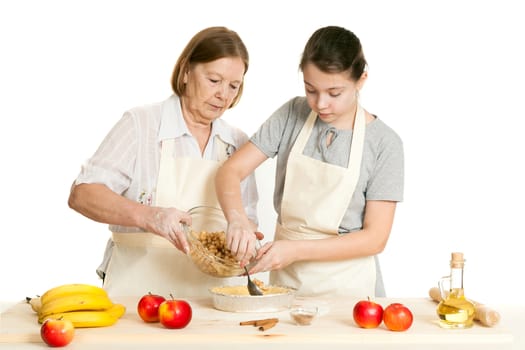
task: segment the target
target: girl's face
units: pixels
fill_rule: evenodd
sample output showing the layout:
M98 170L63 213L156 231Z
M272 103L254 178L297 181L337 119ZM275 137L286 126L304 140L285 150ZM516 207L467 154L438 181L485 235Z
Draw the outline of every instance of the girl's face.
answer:
M350 77L348 72L336 73L325 73L318 69L315 65L310 63L305 66L303 70L306 97L310 108L317 113L320 119L339 129L352 129L354 118L357 106L357 95L366 80L366 71L357 82L353 81Z
M186 117L190 117L196 122L204 124L209 124L214 120L220 117L227 110L238 93L243 80L245 69L244 63L240 57L227 57L206 63L201 63L194 66L185 74L184 79L186 86L183 102L183 107Z

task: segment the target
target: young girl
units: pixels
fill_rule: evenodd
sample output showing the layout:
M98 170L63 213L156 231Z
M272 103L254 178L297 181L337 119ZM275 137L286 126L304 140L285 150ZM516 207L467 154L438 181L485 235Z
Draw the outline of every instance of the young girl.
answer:
M367 79L366 62L359 39L351 31L340 27L330 26L316 30L305 45L300 65L303 75L306 96L293 98L280 107L236 153L220 167L216 177L216 188L219 201L228 220L227 244L244 264L255 255L257 262L249 272L270 271L270 283L295 287L300 295L322 295L385 296L377 255L386 245L392 227L396 205L403 198L404 162L402 141L395 132L376 116L365 110L359 103L359 93ZM240 183L268 158L277 156L274 198L274 207L278 216L274 241L267 243L255 253L255 234L242 204Z

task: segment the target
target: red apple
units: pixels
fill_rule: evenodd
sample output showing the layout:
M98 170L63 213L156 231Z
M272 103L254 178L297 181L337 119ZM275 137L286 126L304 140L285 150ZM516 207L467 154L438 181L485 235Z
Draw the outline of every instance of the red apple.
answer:
M40 331L41 337L48 346L55 347L62 347L67 345L73 340L74 334L75 329L73 324L70 320L62 319L57 319L47 318L42 324Z
M355 322L359 327L366 328L374 328L378 327L381 323L383 318L383 309L381 305L373 301L372 302L369 297L368 300L362 300L356 303L353 309L353 317Z
M142 320L146 322L159 322L159 312L158 312L160 304L166 300L163 296L151 293L151 292L143 296L142 296L137 305L137 311Z
M392 303L385 308L383 315L383 321L385 325L389 330L396 331L404 331L411 327L413 320L413 315L409 308L400 303Z
M192 318L192 309L189 303L183 300L167 299L159 305L159 318L160 322L164 327L178 329L186 327L190 322Z

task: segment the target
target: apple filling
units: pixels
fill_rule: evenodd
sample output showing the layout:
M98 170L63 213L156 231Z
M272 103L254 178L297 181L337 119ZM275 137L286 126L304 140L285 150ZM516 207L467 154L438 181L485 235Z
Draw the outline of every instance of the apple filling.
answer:
M246 295L250 295L248 289L246 285L242 285L240 286L227 286L215 287L211 289L212 292L220 294L241 296ZM254 283L257 284L263 293L263 295L278 294L284 294L290 291L288 288L276 286L266 285L261 281L257 279L254 279Z
M203 231L199 232L191 231L189 239L191 245L190 256L197 267L203 272L216 277L228 277L241 275L244 271L239 264L229 249L226 248L224 231L212 232Z

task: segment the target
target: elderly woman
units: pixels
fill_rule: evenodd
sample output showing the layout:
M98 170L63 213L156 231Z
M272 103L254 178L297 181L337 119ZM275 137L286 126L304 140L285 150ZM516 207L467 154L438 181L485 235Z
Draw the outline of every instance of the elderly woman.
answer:
M128 110L108 134L93 156L83 168L72 186L68 204L71 208L92 220L108 224L112 235L105 250L104 259L97 272L102 279L104 288L112 295L140 295L150 291L161 294L194 295L205 294L210 286L226 283L200 272L186 255L189 249L181 224L192 222L187 210L196 206L220 207L215 193L214 176L220 164L247 141L247 135L219 118L239 101L243 90L243 81L249 65L249 57L246 47L237 33L224 27L210 27L199 32L187 44L175 65L171 82L174 94L165 101ZM254 175L243 181L242 194L246 211L255 225L256 221L256 206L258 198Z

